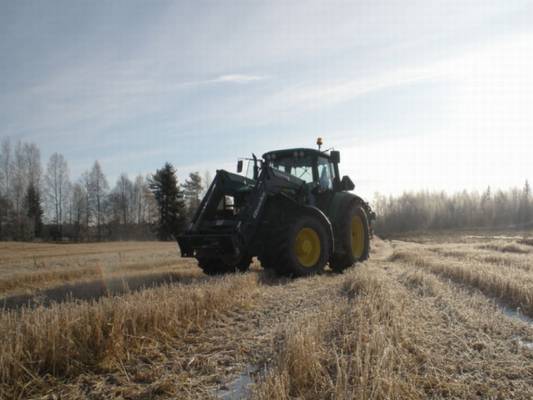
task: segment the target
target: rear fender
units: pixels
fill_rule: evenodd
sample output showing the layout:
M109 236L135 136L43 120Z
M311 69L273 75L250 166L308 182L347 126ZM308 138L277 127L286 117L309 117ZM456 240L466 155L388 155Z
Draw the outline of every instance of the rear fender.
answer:
M367 215L370 233L372 236L372 222L375 218L375 213L371 209L369 204L360 197L351 193L345 192L336 192L328 208L328 216L333 225L333 230L335 235L339 235L339 227L344 216L343 211L349 208L351 204L361 205ZM338 241L341 238L336 237Z

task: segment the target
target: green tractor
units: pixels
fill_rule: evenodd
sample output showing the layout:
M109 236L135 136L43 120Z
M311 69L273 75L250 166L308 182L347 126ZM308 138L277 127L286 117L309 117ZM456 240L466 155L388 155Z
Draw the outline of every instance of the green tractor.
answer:
M248 270L254 256L258 257L264 269L271 269L282 275L295 276L306 276L322 272L328 263L332 270L340 272L358 262L366 260L369 256L372 229L371 224L375 216L368 203L356 195L348 192L354 189L354 184L348 176L339 177L340 155L339 151L320 151L321 139L318 140L319 149L298 148L266 152L260 160L254 155L248 162L247 176L241 175L243 168L243 160L238 161L236 174L223 170L218 170L214 179L186 231L177 238L182 257L195 257L205 273L211 275Z

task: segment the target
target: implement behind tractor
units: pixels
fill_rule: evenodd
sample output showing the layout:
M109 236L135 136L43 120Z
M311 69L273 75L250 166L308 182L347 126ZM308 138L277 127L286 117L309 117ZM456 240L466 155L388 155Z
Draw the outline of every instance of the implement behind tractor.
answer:
M368 204L359 197L347 192L354 189L354 183L346 176L340 178L339 169L340 155L338 151L327 152L313 149L299 148L274 151L263 154L263 160L249 159L249 177L222 170L218 171L186 232L177 238L183 257L195 257L206 275L248 270L253 256L258 257L263 267L289 276L305 276L322 271L327 263L336 271L341 271L359 261L367 260L369 254L371 223L375 216ZM238 162L238 173L242 172L243 161Z

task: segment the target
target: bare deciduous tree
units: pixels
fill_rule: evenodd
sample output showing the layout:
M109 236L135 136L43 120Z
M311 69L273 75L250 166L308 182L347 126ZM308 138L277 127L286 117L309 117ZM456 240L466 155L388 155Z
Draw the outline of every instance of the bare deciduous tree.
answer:
M117 187L119 195L120 201L120 206L122 217L122 224L129 224L131 221L132 209L133 185L126 173L122 173L119 178L117 183Z
M533 201L531 197L529 184L527 180L522 190L515 188L505 192L500 190L492 194L490 188L481 193L464 191L453 194L438 192L433 193L425 191L413 193L405 193L397 197L388 197L377 195L373 204L378 217L375 224L376 233L384 235L408 231L423 230L455 229L484 227L511 228L527 228L533 226Z
M213 179L209 170L205 170L207 171L204 171L203 180L203 195L208 190L211 185Z
M91 200L90 195L91 197L91 180L89 170L82 173L80 180L80 184L83 188L83 192L85 196L84 207L85 205L84 216L85 221L84 225L87 232L87 236L89 236L89 228L91 220L92 215ZM89 237L86 238L89 239Z
M134 214L134 219L135 223L139 224L144 222L145 205L145 200L144 196L146 183L142 175L138 175L135 179L132 190L132 210Z
M38 189L40 185L41 176L42 172L40 158L40 151L37 146L33 143L24 143L22 149L26 171L28 184Z
M9 138L5 138L2 142L0 148L0 193L4 198L8 199L10 192L10 182L12 174L12 155L11 144Z
M25 160L25 156L22 142L19 141L15 147L14 156L14 160L12 168L11 188L12 187L11 195L16 215L18 225L21 225L20 217L22 214L22 208L25 192L28 182L27 166Z
M92 210L94 210L98 241L102 239L102 226L105 220L104 203L105 197L109 188L107 180L98 161L95 162L89 176L90 188L89 196L92 206Z
M68 195L70 187L69 173L67 163L62 154L54 153L50 158L47 167L47 172L45 176L45 182L47 198L49 207L52 211L53 215L53 220L56 226L57 232L59 236L62 236L62 231L64 220L64 212L68 205Z
M191 220L193 216L200 203L201 199L201 194L203 191L202 180L200 174L197 172L193 172L189 174L189 177L182 186L185 203L187 220Z
M85 188L82 183L78 182L73 185L71 193L71 209L70 213L72 218L73 231L75 240L79 241L82 237L82 231L87 229L88 225L89 224L85 225L86 219L85 215L87 208L87 194Z

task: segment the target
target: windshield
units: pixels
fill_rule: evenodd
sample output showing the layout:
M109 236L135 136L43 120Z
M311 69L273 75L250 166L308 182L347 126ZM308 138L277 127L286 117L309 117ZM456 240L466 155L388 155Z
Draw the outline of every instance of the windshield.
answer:
M312 158L307 156L295 158L296 157L287 157L274 160L270 160L268 165L273 168L283 172L288 173L298 178L303 180L307 183L313 182L313 165Z

